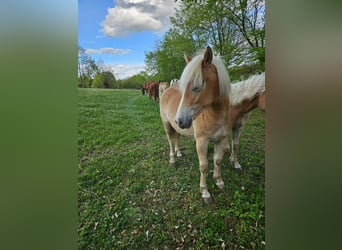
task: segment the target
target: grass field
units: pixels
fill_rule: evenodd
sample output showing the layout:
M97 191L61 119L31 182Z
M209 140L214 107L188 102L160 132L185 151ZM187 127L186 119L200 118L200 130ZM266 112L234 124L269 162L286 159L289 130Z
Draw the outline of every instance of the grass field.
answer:
M264 149L265 135L264 114L258 110L252 111L250 118L242 134L240 142L239 161L243 168L242 172L236 170L229 164L229 153L225 155L222 167L223 180L225 181L225 191L220 190L216 187L212 177L213 163L213 145L209 144L209 174L207 178L208 187L213 199L212 204L203 204L199 190L199 173L198 160L194 140L190 138L181 137L182 158L178 160L176 168L169 166L169 147L159 114L159 105L136 90L115 90L79 89L78 106L79 110L78 141L79 160L78 195L79 220L78 227L78 249L224 249L265 249L265 243L265 186Z

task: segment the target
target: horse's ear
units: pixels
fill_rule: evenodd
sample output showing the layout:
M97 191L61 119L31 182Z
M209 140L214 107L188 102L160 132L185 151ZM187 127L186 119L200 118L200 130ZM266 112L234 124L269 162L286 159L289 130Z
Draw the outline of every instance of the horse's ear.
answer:
M189 63L192 59L193 58L185 53L184 54L184 58L187 63Z
M204 55L204 63L208 65L209 64L211 64L213 57L213 53L211 48L209 47L211 46L207 46L207 48Z

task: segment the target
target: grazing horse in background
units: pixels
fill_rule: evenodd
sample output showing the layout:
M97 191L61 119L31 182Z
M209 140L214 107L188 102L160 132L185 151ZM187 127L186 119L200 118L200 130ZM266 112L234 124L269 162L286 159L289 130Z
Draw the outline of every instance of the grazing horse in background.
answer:
M231 151L230 160L231 164L237 169L242 169L237 159L237 155L239 143L240 135L242 129L246 123L249 116L249 112L258 107L265 112L265 100L266 96L265 87L265 73L258 75L254 75L245 80L231 85L231 105L229 113L230 113L230 121L232 124L232 147Z
M157 101L159 97L159 84L157 80L154 80L148 83L149 82L146 82L144 83L141 90L143 95L145 94L145 92L148 94L149 98L153 97L155 101Z
M155 101L158 101L159 99L159 85L158 81L154 80L155 81L150 82L148 88L148 93L150 98L153 97Z
M179 86L179 80L177 79L173 79L172 81L171 79L170 86L170 87L177 86Z
M167 82L161 82L159 85L159 98L165 90L169 87L169 83Z
M203 200L207 203L211 201L211 196L208 190L206 181L206 177L208 170L208 162L207 155L209 141L214 141L214 170L213 177L218 188L223 189L224 185L221 175L221 163L225 152L229 149L228 140L229 127L230 91L230 79L226 67L220 58L213 55L212 49L208 46L204 54L192 58L184 55L187 62L180 79L180 87L169 87L163 94L160 99L160 111L161 119L165 129L170 148L170 164L175 164L176 160L175 155L176 150L177 156L181 156L178 144L179 134L190 136L194 136L196 143L196 148L199 160L200 172L200 189ZM173 140L175 140L175 152L173 146Z
M148 92L149 87L149 83L145 82L142 87L141 90L143 95L145 95L145 92L149 93Z

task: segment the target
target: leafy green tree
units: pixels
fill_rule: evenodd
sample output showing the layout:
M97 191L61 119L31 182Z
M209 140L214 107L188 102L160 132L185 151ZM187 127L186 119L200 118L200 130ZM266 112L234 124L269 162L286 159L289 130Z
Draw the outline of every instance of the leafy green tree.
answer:
M157 68L158 62L157 63L158 56L157 51L153 51L145 53L145 61L146 67L148 72L153 76L157 75L158 71L158 66Z
M92 80L100 71L98 66L96 62L89 55L85 53L85 49L79 46L78 51L78 86L81 87L91 87L92 81Z
M169 81L176 78L179 79L184 68L185 67L184 52L192 54L196 49L192 40L191 36L185 33L179 32L179 30L171 28L164 36L161 41L157 45L155 51L145 53L145 62L147 66L147 70L153 78L162 81Z
M107 71L103 72L101 72L96 75L92 83L91 87L94 88L113 88L117 87L116 84L116 80L114 76L111 72Z
M183 52L193 54L209 45L223 58L227 66L232 67L239 67L240 69L234 72L241 72L246 65L246 72L250 72L253 68L255 71L264 70L265 54L265 26L264 22L265 6L264 0L211 0L195 2L190 0L183 0L178 10L174 16L170 18L172 26L162 39L157 43L154 51L145 53L145 62L147 66L148 72L159 80L163 79L168 80L179 77L185 65L183 57ZM257 64L250 67L248 65Z
M105 79L104 74L100 73L96 75L92 83L91 88L103 88L105 87L104 82Z
M117 87L116 85L116 81L115 77L112 72L106 71L101 73L102 75L103 73L104 79L104 83L103 83L105 88L112 88Z
M225 9L230 19L236 26L244 40L245 43L248 44L250 52L254 53L254 58L258 60L264 67L265 59L265 0L234 0L232 1L228 1Z
M124 88L136 89L140 89L143 83L146 82L150 81L152 78L151 76L146 73L148 72L142 71L141 72L126 79L122 80L120 80L121 82L121 86Z

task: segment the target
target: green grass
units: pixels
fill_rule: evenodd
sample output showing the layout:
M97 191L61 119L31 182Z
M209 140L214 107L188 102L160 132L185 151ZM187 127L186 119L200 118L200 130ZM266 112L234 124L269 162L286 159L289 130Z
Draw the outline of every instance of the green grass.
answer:
M264 163L264 114L258 110L253 110L241 137L238 158L245 171L239 172L229 164L229 154L225 155L222 167L223 179L226 185L223 191L215 187L211 171L207 178L208 186L213 198L212 204L203 204L199 190L199 174L198 160L194 140L190 138L181 137L181 143L183 158L179 159L176 167L169 166L169 147L159 114L159 105L136 90L115 90L79 89L79 108L78 149L79 153L78 204L79 208L78 243L79 249L222 249L222 243L228 249L264 249L265 234ZM209 171L213 170L213 145L209 144Z

